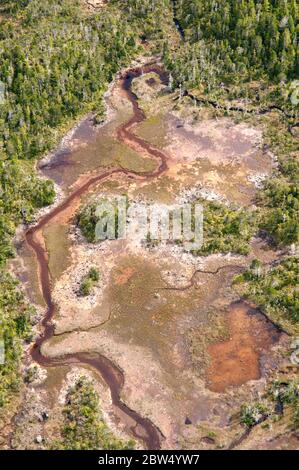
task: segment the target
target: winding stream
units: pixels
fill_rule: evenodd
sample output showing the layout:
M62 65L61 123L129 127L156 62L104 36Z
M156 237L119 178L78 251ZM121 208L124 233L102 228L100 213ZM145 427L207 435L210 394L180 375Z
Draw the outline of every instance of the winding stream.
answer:
M43 344L55 335L54 326L52 320L56 313L56 307L52 297L52 282L48 262L48 254L45 247L42 230L60 214L70 209L76 207L82 196L98 184L105 181L114 175L126 175L132 178L150 180L158 177L168 169L168 158L167 154L153 146L134 133L133 129L136 124L143 122L147 117L139 106L137 98L132 91L132 83L133 79L145 73L153 72L157 73L164 84L168 84L168 75L155 63L133 68L123 74L118 80L123 93L132 106L133 110L133 116L116 130L116 136L119 141L142 155L149 155L157 164L153 171L134 171L116 167L104 170L100 174L91 176L86 180L58 206L42 217L36 225L28 229L25 235L26 242L34 252L38 262L39 273L42 295L47 306L45 315L41 323L42 332L31 349L32 359L43 367L54 367L76 365L91 368L100 375L109 387L113 404L122 417L126 427L136 439L143 441L145 447L149 449L160 449L163 436L158 428L147 418L143 417L137 412L128 407L121 399L121 394L125 381L124 373L119 367L106 357L94 352L83 352L64 355L57 357L46 357L41 352ZM196 276L200 273L215 275L227 269L240 271L245 266L230 265L220 267L213 271L196 270L187 284L179 287L166 286L163 290L172 290L185 291L196 285ZM247 438L244 434L241 439ZM237 111L243 111L240 109L233 109ZM83 175L78 174L77 178Z
M168 79L164 72L156 65L148 65L127 71L120 80L122 89L133 108L133 117L126 123L120 126L117 131L117 136L119 140L127 145L136 147L153 157L158 163L154 171L141 173L118 168L114 168L92 177L71 194L57 207L44 216L35 226L30 228L25 234L26 241L35 253L38 263L42 294L47 307L45 316L42 321L41 326L43 330L41 335L36 341L31 350L32 359L43 367L54 367L74 364L91 367L98 372L110 388L112 400L115 407L134 421L135 425L130 429L135 438L142 440L148 449L160 449L161 433L149 419L143 417L123 403L120 397L121 391L124 385L124 374L114 363L104 356L94 353L83 352L52 358L44 356L41 351L42 344L54 336L54 327L51 321L55 315L56 309L52 296L52 286L48 263L47 255L41 234L42 229L58 215L75 203L96 184L107 179L116 173L129 175L135 177L154 178L162 174L167 168L167 156L161 151L153 147L142 139L136 136L131 130L134 125L145 120L145 115L139 107L136 97L132 91L131 87L133 79L145 72L155 72L159 75L162 82L166 83Z

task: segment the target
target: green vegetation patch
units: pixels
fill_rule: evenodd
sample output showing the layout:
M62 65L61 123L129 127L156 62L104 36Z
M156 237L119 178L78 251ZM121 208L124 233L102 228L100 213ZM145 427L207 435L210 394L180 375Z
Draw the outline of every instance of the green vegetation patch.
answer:
M100 278L100 274L97 268L93 267L92 267L86 276L84 276L81 282L79 290L79 295L84 296L86 296L90 295L93 289L94 285L98 282Z
M298 429L299 425L299 383L298 379L292 375L286 376L284 372L283 377L279 377L274 380L273 379L262 398L262 401L255 403L246 403L241 406L240 415L240 422L247 427L251 428L265 421L263 425L264 428L269 428L270 425L269 420L273 423L278 420L283 418L285 414L287 418L288 431Z
M285 329L291 333L298 334L299 330L299 261L298 257L289 257L272 267L268 268L264 268L258 260L253 261L250 269L241 275L237 276L234 281L240 291L240 284L245 296L259 305L269 318L281 325Z
M126 62L128 53L134 54L136 47L133 32L127 22L120 20L120 12L111 6L94 15L87 15L80 0L48 0L41 2L32 0L16 17L5 22L0 36L1 58L0 80L5 84L6 94L4 104L0 107L1 129L4 135L3 148L4 154L9 157L16 156L21 159L38 157L51 147L55 141L55 129L93 107L98 102L115 72ZM16 19L19 23L19 28L14 27Z
M110 0L111 3L116 5L126 16L131 24L135 24L140 33L141 39L146 41L153 40L158 43L158 45L160 41L162 46L166 31L170 35L173 31L173 22L171 4L171 0L126 0L126 3L122 0Z
M279 120L273 125L269 124L265 132L265 141L270 145L271 149L278 158L279 166L271 179L267 181L264 188L259 197L259 204L266 208L264 221L261 225L273 238L278 245L285 246L299 243L299 161L298 140L291 134L287 128L287 123Z
M116 437L105 422L100 407L100 401L98 395L94 389L92 383L82 376L69 391L66 400L66 404L63 410L63 417L64 423L61 429L61 439L55 442L51 445L51 449L68 450L91 450L95 449L106 450L126 450L134 448L134 441L124 441Z
M290 408L292 413L292 423L295 429L299 429L299 382L297 378L291 378L286 379L276 380L271 384L270 391L270 396L277 404L285 406Z
M263 403L258 403L254 404L243 404L241 408L241 417L240 419L241 423L250 428L266 420L269 415L269 412L267 406Z
M298 181L293 181L290 179L283 178L279 179L273 179L266 183L265 190L262 196L262 199L267 208L266 219L261 225L274 239L278 245L284 245L286 246L299 243L299 186Z
M98 224L101 225L103 231L103 235L105 235L105 226L107 229L108 221L110 225L114 224L114 232L117 239L119 232L119 217L117 201L115 203L112 199L111 203L108 198L103 198L95 201L88 203L80 209L76 217L76 223L81 230L83 235L85 236L88 242L94 243L102 240L98 240L97 228ZM111 218L111 212L114 219L113 221Z
M31 165L27 164L20 164L16 161L0 161L0 268L4 267L7 258L13 255L14 251L12 247L11 240L15 232L16 226L22 221L29 222L33 216L34 209L43 207L45 205L53 203L55 194L52 181L38 179L32 171Z
M204 239L202 248L194 253L197 255L207 255L215 253L227 253L231 252L246 255L249 251L249 243L257 228L257 214L253 211L246 209L231 207L218 203L213 202L199 201L203 204L204 212L203 211L204 219Z
M214 253L227 253L232 252L244 255L248 254L249 250L249 243L257 228L257 222L258 218L256 212L235 207L231 207L218 203L200 200L199 202L204 205L204 243L201 249L193 252L194 255L208 255ZM77 215L76 220L77 224L88 241L93 243L97 242L96 229L98 222L104 221L107 216L106 212L99 214L98 211L99 203L91 202L83 207ZM118 215L117 206L115 206L115 225L116 235L118 232ZM149 235L147 239L148 246L152 246L152 241ZM155 239L155 245L160 244Z
M283 1L259 0L252 0L245 2L237 2L233 0L218 0L216 9L214 0L177 0L177 18L185 32L185 40L179 48L173 48L170 42L165 43L164 54L165 62L172 72L177 83L183 83L190 87L196 87L204 83L208 89L217 88L221 82L229 83L266 78L277 83L284 82L298 76L298 56L296 39L298 35L298 3L294 0Z
M4 363L0 365L0 409L10 402L13 394L19 391L21 383L21 378L19 372L19 368L23 352L22 345L24 340L29 341L31 338L31 320L34 314L34 309L25 302L24 297L18 288L18 282L13 279L10 275L0 272L0 332L1 350L4 345Z

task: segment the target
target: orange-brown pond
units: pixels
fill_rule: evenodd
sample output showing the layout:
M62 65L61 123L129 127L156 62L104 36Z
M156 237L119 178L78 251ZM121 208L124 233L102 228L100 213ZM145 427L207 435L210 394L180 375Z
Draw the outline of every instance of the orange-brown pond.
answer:
M208 351L211 359L209 367L206 374L208 387L211 390L217 392L224 392L228 387L241 385L251 380L255 380L260 378L262 374L261 358L268 352L272 346L278 342L282 333L261 313L245 302L236 302L231 305L227 314L227 319L230 335L229 340L214 343L209 346Z

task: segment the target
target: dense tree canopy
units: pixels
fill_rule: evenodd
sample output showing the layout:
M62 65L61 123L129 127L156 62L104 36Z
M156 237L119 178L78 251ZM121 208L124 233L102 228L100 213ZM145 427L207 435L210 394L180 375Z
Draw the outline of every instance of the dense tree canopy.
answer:
M0 79L6 86L6 100L0 111L0 130L3 137L3 152L6 157L33 158L39 155L53 145L54 129L71 117L75 117L86 105L98 98L99 94L135 46L133 34L126 22L121 21L115 10L115 17L102 11L101 15L84 17L79 6L81 2L65 0L40 2L32 0L19 18L18 28L14 27L17 20L6 22L1 33Z
M203 79L224 78L228 80L238 75L240 79L249 77L253 78L265 76L278 81L290 79L299 75L298 34L299 29L298 18L299 8L296 0L255 0L243 1L227 0L176 0L178 19L185 32L186 43L173 53L172 59L174 69L182 75L180 79L187 78L195 84Z

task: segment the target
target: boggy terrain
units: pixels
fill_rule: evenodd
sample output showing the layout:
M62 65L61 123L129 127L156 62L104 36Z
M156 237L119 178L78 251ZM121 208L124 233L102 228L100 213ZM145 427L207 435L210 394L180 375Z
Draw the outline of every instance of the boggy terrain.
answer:
M217 253L204 257L185 252L180 246L168 244L148 245L131 236L125 239L92 244L85 240L75 223L75 216L80 206L110 195L126 194L130 200L153 202L179 202L193 200L197 197L245 207L253 204L257 185L270 173L274 163L262 144L262 135L260 130L227 117L216 119L208 108L199 109L191 101L168 89L168 78L159 66L141 64L121 74L110 89L106 99L108 110L106 123L95 127L89 115L62 144L57 153L41 163L41 171L57 183L59 197L56 206L43 215L25 234L26 243L20 243L19 258L14 267L26 285L43 318L28 360L37 362L46 371L37 388L36 401L42 396L44 403L49 403L49 420L44 424L42 432L45 439L51 440L55 434L58 397L67 382L66 373L75 368L92 376L100 389L104 413L115 432L135 438L138 445L153 448L227 448L240 445L244 429L235 417L242 403L259 398L266 386L267 378L283 361L283 352L288 337L255 308L239 298L238 293L232 286L233 279L257 258L266 263L274 262L279 254L271 250L262 239L252 238L248 255ZM80 283L93 265L100 271L100 279L86 298L78 295ZM36 447L20 429L16 418L17 436L14 446ZM26 411L23 411L22 427L26 421Z

